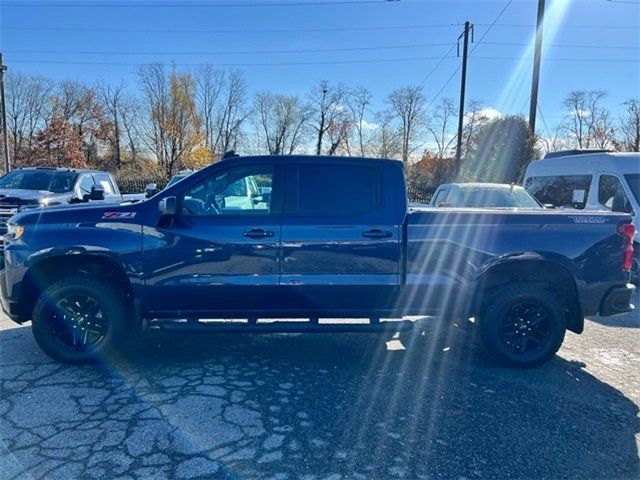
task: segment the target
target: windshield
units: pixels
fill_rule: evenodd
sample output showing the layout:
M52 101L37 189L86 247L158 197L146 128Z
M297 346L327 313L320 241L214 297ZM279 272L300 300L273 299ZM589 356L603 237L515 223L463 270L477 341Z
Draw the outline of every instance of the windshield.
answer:
M180 173L173 176L167 184L167 188L168 187L189 176L192 173L188 172L190 173Z
M37 170L15 170L8 173L0 179L0 188L11 189L18 189L38 191L49 191L55 193L64 193L72 190L77 174L77 173L69 171L49 170Z
M640 203L640 174L636 173L634 174L628 174L624 175L625 178L637 202Z
M485 207L492 208L540 208L540 204L529 194L523 188L515 187L510 189L502 188L481 188L463 189L461 192L461 199L460 206L481 208Z

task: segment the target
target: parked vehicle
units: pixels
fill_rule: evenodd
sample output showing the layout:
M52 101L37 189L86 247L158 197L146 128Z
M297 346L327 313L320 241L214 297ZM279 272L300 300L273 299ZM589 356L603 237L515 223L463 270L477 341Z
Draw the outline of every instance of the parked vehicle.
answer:
M110 173L104 171L41 167L15 168L0 178L0 235L4 235L6 231L6 224L9 218L19 211L28 208L43 206L66 205L96 201L114 203L123 201L114 178Z
M123 199L125 202L129 202L133 203L141 201L151 197L156 194L159 190L156 183L147 184L144 192L142 193L127 194L123 195ZM180 171L171 177L171 178L165 187L166 188L174 184L192 174L195 170L184 169Z
M199 171L145 201L131 205L55 208L15 215L6 236L6 268L0 275L3 310L18 323L32 320L34 337L45 352L60 362L81 363L103 357L122 344L127 333L156 328L168 332L239 332L406 331L414 325L411 321L379 321L384 318L406 315L477 316L481 336L488 350L505 364L529 367L550 359L561 346L566 330L582 333L585 315L613 315L630 311L633 286L628 284L633 228L630 215L618 213L516 210L409 208L401 161L329 157L266 156L225 159ZM317 318L370 318L367 324L326 324ZM262 322L267 318L305 318L311 320ZM248 187L256 183L272 190L265 194ZM217 318L244 318L242 322L211 321Z
M492 208L504 208L539 209L543 208L538 201L529 194L523 187L514 185L490 183L450 183L440 185L436 191L430 204L434 207Z
M632 269L632 279L635 284L639 285L640 261L640 235L637 231L640 221L640 153L615 153L607 151L572 150L549 153L543 159L533 162L528 166L524 180L525 188L542 203L551 204L560 208L571 208L598 211L618 211L630 214L636 227L636 233L634 239L634 257Z

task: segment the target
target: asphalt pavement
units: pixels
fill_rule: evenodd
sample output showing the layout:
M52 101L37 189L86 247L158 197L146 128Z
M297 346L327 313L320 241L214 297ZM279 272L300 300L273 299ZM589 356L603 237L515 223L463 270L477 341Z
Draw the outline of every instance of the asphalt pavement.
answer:
M0 321L0 479L222 478L227 479L451 478L456 479L495 478L549 479L568 478L640 478L640 312L618 317L588 320L584 335L568 334L559 355L543 366L529 371L501 367L483 352L476 328L463 329L451 322L428 321L424 330L409 343L368 334L313 334L186 336L164 338L162 347L148 349L101 366L69 367L52 362L37 348L29 326L17 326L2 315Z

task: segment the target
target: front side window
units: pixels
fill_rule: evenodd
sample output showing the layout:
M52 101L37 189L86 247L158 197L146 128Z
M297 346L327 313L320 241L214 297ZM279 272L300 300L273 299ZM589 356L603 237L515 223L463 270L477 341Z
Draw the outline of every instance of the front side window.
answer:
M333 165L299 165L299 214L306 216L351 216L365 214L377 210L380 206L381 193L379 173L376 167L331 164Z
M243 166L229 169L217 174L210 176L185 192L182 197L182 211L184 215L199 216L236 215L267 215L271 213L271 190L274 174L272 166ZM257 188L258 183L268 187L268 193L264 193Z
M434 199L433 203L435 207L439 207L445 202L449 189L446 189L446 188L439 191Z
M557 207L584 209L587 202L592 176L590 175L563 175L561 176L552 176L530 177L527 181L525 187L541 204L550 204Z
M83 176L80 181L79 186L81 196L88 195L92 194L91 193L92 187L95 185L93 177L90 175L83 175Z
M95 180L103 189L106 195L114 195L115 193L112 183L109 176L105 174L95 174Z

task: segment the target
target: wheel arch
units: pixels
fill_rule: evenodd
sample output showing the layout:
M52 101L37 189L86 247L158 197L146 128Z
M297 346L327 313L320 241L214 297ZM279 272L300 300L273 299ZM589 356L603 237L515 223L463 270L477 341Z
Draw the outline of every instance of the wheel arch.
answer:
M582 333L584 326L584 320L578 294L578 289L573 275L568 267L556 261L545 258L522 257L522 258L508 259L491 265L484 269L476 279L472 310L478 312L484 303L490 299L491 291L502 286L518 283L529 283L543 286L543 288L550 290L561 304L565 312L568 329L576 333Z
M31 265L27 270L21 283L19 302L21 317L27 320L31 318L33 306L43 291L54 283L73 274L82 273L98 277L109 282L119 291L123 292L123 298L128 309L133 313L133 304L134 294L132 285L124 266L111 256L100 254L79 254L75 255L53 255L39 260Z

